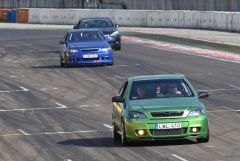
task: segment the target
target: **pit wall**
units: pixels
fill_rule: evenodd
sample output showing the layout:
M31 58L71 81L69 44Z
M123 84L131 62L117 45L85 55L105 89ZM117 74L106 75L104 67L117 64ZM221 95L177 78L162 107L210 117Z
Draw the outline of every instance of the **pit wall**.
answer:
M49 9L29 8L29 23L46 24L76 24L80 18L84 17L95 16L103 16L111 18L113 22L118 24L121 26L144 27L158 27L189 28L217 30L232 31L240 32L240 13L234 12L203 11L176 10L123 10L101 9Z

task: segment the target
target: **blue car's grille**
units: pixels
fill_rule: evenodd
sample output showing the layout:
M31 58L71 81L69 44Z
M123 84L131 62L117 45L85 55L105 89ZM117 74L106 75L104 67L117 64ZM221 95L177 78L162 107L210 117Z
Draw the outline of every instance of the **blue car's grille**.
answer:
M150 129L150 133L153 135L172 135L185 134L187 132L187 128L182 128L178 129Z
M92 49L81 49L82 52L87 52L98 51L100 49L94 48Z

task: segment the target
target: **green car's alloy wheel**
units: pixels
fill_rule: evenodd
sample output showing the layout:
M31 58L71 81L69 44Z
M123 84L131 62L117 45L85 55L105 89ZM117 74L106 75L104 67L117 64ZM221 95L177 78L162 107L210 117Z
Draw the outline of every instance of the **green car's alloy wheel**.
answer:
M210 137L209 134L209 130L208 128L208 132L206 137L204 138L198 138L196 139L198 143L204 143L209 142Z
M122 121L121 126L121 143L123 146L127 146L128 145L128 141L126 137L125 127L124 122L125 121Z

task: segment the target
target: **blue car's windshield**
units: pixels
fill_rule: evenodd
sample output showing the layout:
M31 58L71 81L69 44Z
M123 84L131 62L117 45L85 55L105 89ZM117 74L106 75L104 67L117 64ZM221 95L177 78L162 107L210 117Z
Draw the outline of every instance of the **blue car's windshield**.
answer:
M139 99L145 99L158 98L185 97L190 97L194 96L193 93L185 81L186 80L180 79L167 79L162 80L153 80L135 81L133 82L130 94L130 98L128 98L132 100Z
M103 35L100 32L96 31L84 31L82 32L73 32L69 34L69 36L68 41L71 42L77 42L92 41L100 41L105 39Z
M85 20L82 20L82 28L110 28L114 27L113 23L109 20L107 19L89 19Z

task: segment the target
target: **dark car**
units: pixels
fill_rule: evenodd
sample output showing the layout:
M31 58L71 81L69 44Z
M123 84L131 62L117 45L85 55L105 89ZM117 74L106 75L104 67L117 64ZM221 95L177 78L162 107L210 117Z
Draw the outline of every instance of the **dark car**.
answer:
M117 50L121 50L121 35L117 28L119 27L118 25L113 23L108 17L87 17L79 20L78 24L73 27L75 29L95 28L97 28L101 29L103 33L108 40L109 43L113 49Z

